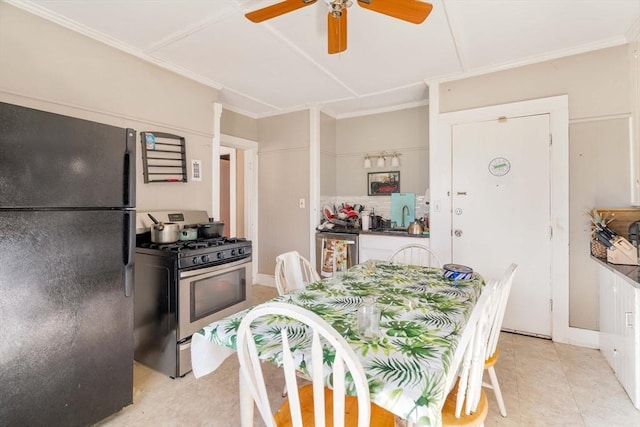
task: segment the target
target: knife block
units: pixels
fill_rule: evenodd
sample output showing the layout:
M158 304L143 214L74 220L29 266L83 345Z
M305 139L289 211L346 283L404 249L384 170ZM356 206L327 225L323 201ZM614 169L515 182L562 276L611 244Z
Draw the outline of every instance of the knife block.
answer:
M638 253L636 248L626 239L617 235L612 241L613 247L607 249L607 262L612 264L631 265L639 265Z

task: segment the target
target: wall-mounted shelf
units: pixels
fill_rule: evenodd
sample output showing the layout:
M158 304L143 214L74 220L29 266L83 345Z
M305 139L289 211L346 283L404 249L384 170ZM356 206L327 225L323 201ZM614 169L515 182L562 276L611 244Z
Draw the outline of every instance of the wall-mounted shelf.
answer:
M187 182L186 147L184 137L161 132L141 132L142 154L144 183L160 182Z

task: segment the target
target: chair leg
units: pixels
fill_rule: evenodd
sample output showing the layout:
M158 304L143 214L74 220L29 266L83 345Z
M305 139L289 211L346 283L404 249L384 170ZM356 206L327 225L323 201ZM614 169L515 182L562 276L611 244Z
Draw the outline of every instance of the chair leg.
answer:
M507 416L506 408L503 399L495 370L493 366L491 366L488 369L487 368L491 383L498 405L500 413L503 417Z

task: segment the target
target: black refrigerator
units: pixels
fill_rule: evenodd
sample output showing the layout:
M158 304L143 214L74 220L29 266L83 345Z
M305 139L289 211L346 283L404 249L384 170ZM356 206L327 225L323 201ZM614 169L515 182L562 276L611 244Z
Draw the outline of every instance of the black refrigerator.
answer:
M0 102L0 426L88 426L132 403L133 385L133 263L135 242L135 131Z

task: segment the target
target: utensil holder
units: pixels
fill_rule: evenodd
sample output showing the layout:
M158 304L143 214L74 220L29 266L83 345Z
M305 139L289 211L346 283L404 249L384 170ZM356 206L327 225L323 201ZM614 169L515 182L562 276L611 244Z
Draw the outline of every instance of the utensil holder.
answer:
M606 259L607 257L607 248L601 243L597 241L593 240L591 240L591 253L594 257L602 259Z

